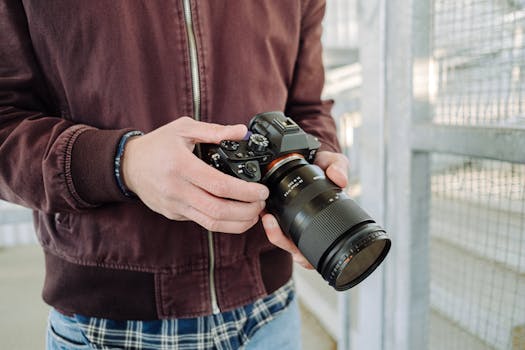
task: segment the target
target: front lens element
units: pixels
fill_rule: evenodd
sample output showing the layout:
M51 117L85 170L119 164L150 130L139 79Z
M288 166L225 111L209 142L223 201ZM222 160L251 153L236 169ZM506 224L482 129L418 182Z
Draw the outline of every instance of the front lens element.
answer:
M368 246L353 256L347 257L335 281L335 288L338 290L345 290L358 283L368 276L379 264L382 260L383 255L386 255L385 249L387 249L388 240L379 240L373 242Z

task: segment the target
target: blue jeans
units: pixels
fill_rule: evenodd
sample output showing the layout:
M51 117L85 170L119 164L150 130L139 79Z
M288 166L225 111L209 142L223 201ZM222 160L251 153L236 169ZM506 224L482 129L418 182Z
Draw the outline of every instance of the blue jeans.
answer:
M285 311L284 311L277 317L259 329L247 343L245 349L248 350L301 350L301 331L300 314L298 306L297 298L296 296Z
M288 307L274 319L259 329L255 333L245 346L245 350L301 350L300 335L300 315L296 299L295 297ZM69 317L61 314L55 310L51 310L49 317L49 321L47 330L46 345L46 350L76 350L97 349L86 338L74 317Z
M76 320L72 317L65 316L53 309L52 309L49 314L46 338L46 350L77 350L92 349L88 341L83 334L80 328L76 326Z

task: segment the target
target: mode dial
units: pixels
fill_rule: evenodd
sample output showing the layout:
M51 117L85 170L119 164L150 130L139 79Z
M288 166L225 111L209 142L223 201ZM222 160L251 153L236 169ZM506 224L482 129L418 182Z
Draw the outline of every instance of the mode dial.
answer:
M262 152L266 151L269 145L269 141L268 140L265 136L258 134L252 134L249 139L248 143L248 147L252 150L256 152Z

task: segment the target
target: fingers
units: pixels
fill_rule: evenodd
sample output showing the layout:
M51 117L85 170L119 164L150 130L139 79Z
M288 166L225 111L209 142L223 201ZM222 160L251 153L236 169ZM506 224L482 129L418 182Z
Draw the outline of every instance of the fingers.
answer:
M233 125L222 125L211 123L200 122L188 117L181 117L174 122L176 125L178 135L191 140L195 143L219 143L223 140L241 140L247 134L247 127L241 124Z
M334 166L330 166L325 170L326 174L330 180L331 180L337 185L342 188L344 188L348 185L348 181L346 173L341 170L340 168Z
M233 221L216 219L208 215L193 207L187 206L183 212L185 217L192 221L193 221L210 231L217 232L238 234L243 233L257 223L258 217L248 221Z
M146 202L147 206L163 208L157 212L172 220L184 221L189 220L195 222L208 230L216 232L240 234L246 231L258 222L259 218L259 214L264 207L265 202L244 203L215 197L191 184L187 184L187 188L179 193L179 197L164 198L159 205Z
M250 221L257 220L265 205L265 201L257 201L248 203L216 197L205 191L190 184L183 195L188 200L187 204L192 207L196 208L211 218L216 220L239 221Z
M227 198L245 202L257 202L266 200L269 195L269 191L267 187L261 184L248 182L223 173L203 162L193 155L194 161L188 161L184 175L186 175L186 180L203 189L216 197Z
M277 221L273 215L265 213L261 218L263 226L266 232L268 238L271 243L282 249L287 251L292 254L293 260L298 263L302 266L307 269L313 269L313 267L307 260L294 243L287 237L285 235L280 228Z
M259 214L264 207L265 203L261 201L250 203L239 202L222 198L218 198L187 182L187 184L179 188L175 195L163 203L162 207L169 208L161 214L173 220L190 220L195 222L208 230L216 232L240 234L244 232L257 223L259 219Z
M349 163L347 158L343 154L325 151L322 151L317 154L316 159L314 163L324 170L328 177L335 183L339 186L343 188L348 185L348 171Z

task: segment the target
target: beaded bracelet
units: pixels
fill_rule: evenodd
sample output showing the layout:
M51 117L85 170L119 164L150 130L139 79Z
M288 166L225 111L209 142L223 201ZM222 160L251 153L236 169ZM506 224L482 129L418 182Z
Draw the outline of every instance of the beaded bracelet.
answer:
M136 195L126 187L123 181L122 177L121 166L121 162L124 155L125 146L127 142L131 137L144 135L144 133L140 131L131 131L124 134L121 138L119 142L116 154L114 161L114 172L117 183L122 193L127 197L136 197Z

